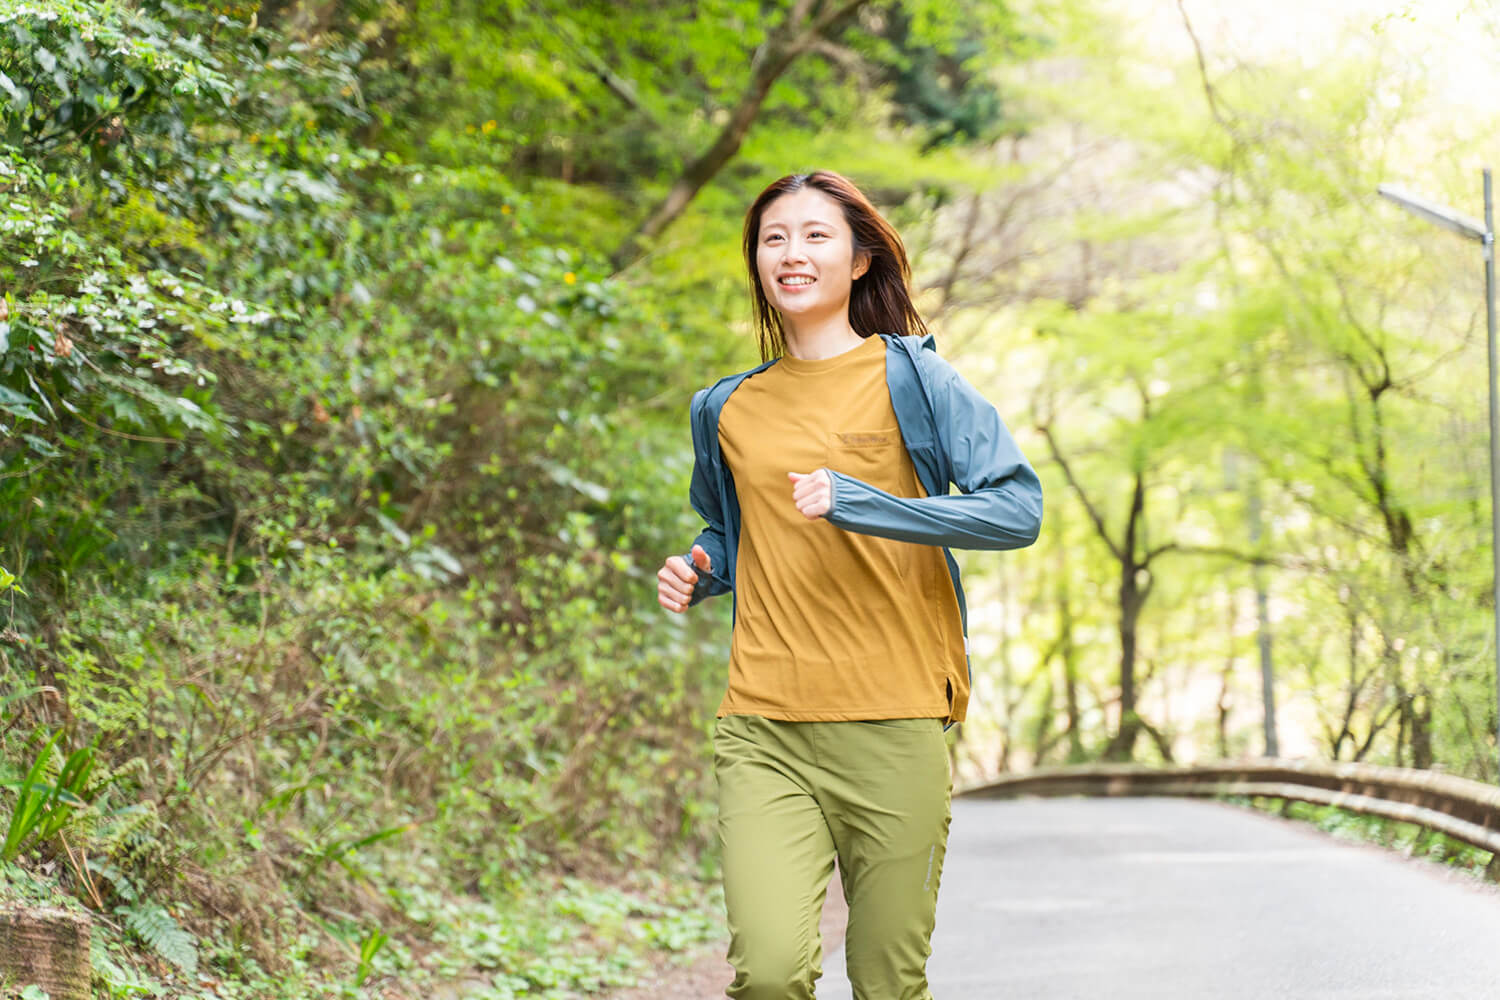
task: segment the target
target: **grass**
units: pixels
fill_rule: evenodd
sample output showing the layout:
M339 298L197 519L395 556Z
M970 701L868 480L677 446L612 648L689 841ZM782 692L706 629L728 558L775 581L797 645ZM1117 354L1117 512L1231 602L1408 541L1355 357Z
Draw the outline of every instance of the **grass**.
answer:
M1417 824L1364 815L1335 807L1265 797L1230 796L1226 801L1313 825L1335 837L1349 841L1375 844L1411 857L1442 865L1462 872L1479 880L1496 881L1495 859L1500 856Z
M266 970L227 937L201 937L199 974L189 980L107 917L94 919L93 941L94 996L103 1000L166 997L183 1000L234 1000L338 998L465 1000L574 1000L636 985L643 975L724 934L721 888L689 878L649 874L622 885L565 875L538 876L525 892L500 900L447 896L417 884L390 892L391 927L373 927L354 916L325 913L315 917L327 934L308 933L306 912L281 914L287 948L284 962L276 970ZM0 904L80 906L54 879L21 865L0 863Z

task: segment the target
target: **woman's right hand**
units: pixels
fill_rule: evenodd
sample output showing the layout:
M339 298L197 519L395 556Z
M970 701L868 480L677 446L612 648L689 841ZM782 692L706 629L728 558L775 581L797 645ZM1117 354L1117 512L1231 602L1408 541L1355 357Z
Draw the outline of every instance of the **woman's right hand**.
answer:
M711 572L711 559L700 545L694 545L691 554L694 565L690 565L682 556L669 556L658 573L658 599L662 607L670 611L681 613L687 609L698 579L698 571Z

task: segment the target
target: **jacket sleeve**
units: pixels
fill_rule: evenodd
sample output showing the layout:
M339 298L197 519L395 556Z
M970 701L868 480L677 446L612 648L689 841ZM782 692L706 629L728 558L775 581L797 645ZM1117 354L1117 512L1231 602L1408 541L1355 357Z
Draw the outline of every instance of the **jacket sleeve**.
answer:
M690 606L710 597L725 593L732 589L724 574L727 565L726 544L718 485L706 460L707 446L702 440L701 413L708 390L696 392L689 407L695 457L689 493L690 504L707 524L692 544L702 547L709 556L711 568L710 573L698 570L692 559L692 545L684 555L688 565L699 575L689 602Z
M994 407L945 361L932 352L924 352L940 446L947 454L960 494L900 498L831 468L832 506L824 518L845 530L913 543L982 550L1005 550L1031 545L1039 535L1042 513L1042 496L1039 478L1019 449Z

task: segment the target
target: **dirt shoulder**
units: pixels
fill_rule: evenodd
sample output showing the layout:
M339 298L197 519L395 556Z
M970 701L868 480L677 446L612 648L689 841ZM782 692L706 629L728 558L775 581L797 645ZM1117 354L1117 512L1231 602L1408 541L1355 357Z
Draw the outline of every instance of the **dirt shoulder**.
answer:
M714 1000L725 996L725 990L733 978L733 970L726 960L727 941L719 940L690 953L683 963L664 966L633 988L605 995L604 1000ZM847 921L847 910L838 873L836 872L829 886L820 923L825 964L829 954L842 943Z

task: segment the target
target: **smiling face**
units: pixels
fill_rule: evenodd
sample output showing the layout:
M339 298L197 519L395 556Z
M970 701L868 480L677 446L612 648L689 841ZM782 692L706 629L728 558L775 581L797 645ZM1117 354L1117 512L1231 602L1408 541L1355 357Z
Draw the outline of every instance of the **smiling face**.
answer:
M819 318L841 311L847 312L852 285L868 268L868 255L855 253L852 232L839 203L810 185L780 196L766 206L760 220L756 257L757 273L768 302L790 323Z

